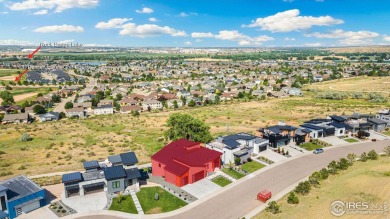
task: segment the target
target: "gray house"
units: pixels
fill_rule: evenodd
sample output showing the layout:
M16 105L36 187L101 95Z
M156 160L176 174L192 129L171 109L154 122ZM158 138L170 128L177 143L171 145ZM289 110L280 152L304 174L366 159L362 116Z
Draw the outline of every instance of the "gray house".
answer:
M66 116L69 118L83 118L85 117L85 113L83 108L77 107L78 108L67 109L66 112Z
M52 121L56 121L60 119L59 113L55 112L49 112L47 113L38 115L38 118L40 122Z
M21 113L17 114L5 114L3 119L2 122L3 124L12 123L18 124L19 123L26 123L30 122L30 117L28 113Z
M85 172L77 172L65 174L62 177L62 182L64 185L65 197L69 197L77 195L82 196L97 192L106 192L107 194L111 194L131 189L139 189L139 184L138 180L141 176L139 169L134 165L139 162L133 151L118 155L110 156L108 160L100 162L96 161L88 161L83 163Z
M387 125L387 122L380 119L374 118L370 118L366 121L372 125L372 129L377 132L381 132L384 131Z

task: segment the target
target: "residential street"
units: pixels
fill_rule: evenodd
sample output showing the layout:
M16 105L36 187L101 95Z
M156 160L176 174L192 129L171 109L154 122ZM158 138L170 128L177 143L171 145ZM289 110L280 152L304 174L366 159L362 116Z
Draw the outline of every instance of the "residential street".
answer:
M293 159L276 166L270 168L253 176L249 179L240 181L240 184L233 184L211 198L204 200L200 199L198 203L196 202L176 211L159 215L150 215L134 216L134 218L178 218L182 219L195 218L224 218L222 219L232 218L236 219L241 217L258 206L263 203L256 200L256 196L258 192L264 189L270 189L274 196L294 183L311 174L315 171L327 166L333 160L338 160L339 158L346 157L348 153L354 153L359 155L363 152L367 152L374 149L379 153L386 147L390 145L390 139L377 142L367 142L332 148L327 148L323 154L311 154ZM88 219L129 218L133 218L129 215L115 212L106 212L100 212L95 215L81 216L78 218Z

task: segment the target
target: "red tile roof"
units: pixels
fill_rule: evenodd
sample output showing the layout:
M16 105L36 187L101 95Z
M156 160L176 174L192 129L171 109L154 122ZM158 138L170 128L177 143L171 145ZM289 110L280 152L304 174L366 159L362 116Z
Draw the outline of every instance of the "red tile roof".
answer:
M176 141L170 143L164 147L150 158L166 165L165 169L170 172L180 175L184 174L187 170L187 167L198 166L205 166L207 163L216 159L222 155L222 153L200 146L200 142L193 142L183 138Z

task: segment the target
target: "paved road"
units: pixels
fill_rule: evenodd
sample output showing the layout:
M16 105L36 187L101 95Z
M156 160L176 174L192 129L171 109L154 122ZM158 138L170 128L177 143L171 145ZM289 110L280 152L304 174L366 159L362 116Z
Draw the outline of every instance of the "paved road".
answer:
M337 160L343 157L346 157L348 153L354 153L359 155L363 152L367 152L374 149L378 152L382 152L385 147L390 145L390 139L377 142L370 142L355 144L327 149L324 153L319 155L311 154L290 160L267 170L256 175L253 178L243 181L239 184L197 205L194 203L176 211L160 215L153 215L137 216L143 218L154 218L201 219L209 218L212 219L218 218L225 219L232 218L236 219L241 217L250 211L259 206L260 202L256 200L256 194L263 189L270 189L275 195L301 179L326 166L333 160ZM83 219L101 219L132 218L130 215L126 216L124 214L115 216L115 213L109 215L105 215L101 212L94 215L82 216L78 218Z
M65 104L68 102L74 102L75 96L71 96L61 100L61 102L57 104L53 111L56 112L65 112ZM82 95L87 94L87 93L92 91L93 89L97 84L96 80L92 77L86 77L89 79L89 83L87 84L85 89L81 90L78 95ZM80 75L75 74L72 69L67 73L70 75L72 75L80 77Z

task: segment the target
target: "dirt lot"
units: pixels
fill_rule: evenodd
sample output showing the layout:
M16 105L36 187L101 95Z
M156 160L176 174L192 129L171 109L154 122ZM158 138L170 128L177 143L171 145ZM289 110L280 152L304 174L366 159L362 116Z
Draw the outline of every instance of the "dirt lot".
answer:
M14 97L14 101L17 102L33 97L38 95L38 93L26 93L28 94L16 95ZM0 104L1 104L3 100L0 97Z

